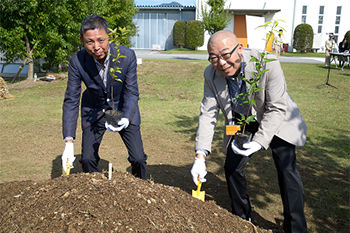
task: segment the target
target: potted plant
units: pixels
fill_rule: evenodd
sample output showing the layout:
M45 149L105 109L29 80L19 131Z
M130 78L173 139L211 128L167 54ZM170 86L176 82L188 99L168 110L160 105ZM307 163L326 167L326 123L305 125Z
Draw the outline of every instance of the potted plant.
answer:
M124 41L128 36L129 30L128 30L124 27L125 28L118 27L120 28L115 28L114 30L110 29L109 38L110 42L115 44L116 45L112 45L116 48L116 52L115 54L111 54L109 55L113 57L112 61L115 63L115 66L110 68L109 73L110 71L110 74L113 78L113 82L116 81L122 82L122 80L118 78L118 74L121 73L121 67L118 67L121 58L125 58L125 56L120 54L120 45L121 41ZM115 109L114 103L113 84L112 82L111 89L112 109L106 111L105 113L107 122L111 125L115 127L118 127L118 122L123 116L123 112Z
M248 106L247 115L240 113L240 118L237 119L237 124L240 125L241 130L235 133L235 143L239 149L244 149L242 145L245 143L250 142L252 136L250 132L245 132L246 125L250 123L255 121L256 115L250 115L252 106L256 104L254 97L254 93L263 90L263 88L258 88L257 85L263 74L270 70L268 69L264 69L264 64L273 61L277 59L270 59L266 58L266 55L269 54L266 50L268 43L274 34L274 32L281 34L283 37L283 35L280 31L276 30L280 21L284 20L278 20L268 19L266 23L262 25L257 27L257 28L270 26L271 27L269 31L266 36L266 40L265 45L264 52L260 53L260 58L252 56L249 62L255 62L256 70L254 74L253 78L249 79L242 77L236 77L249 84L250 86L246 93L240 93L237 98L233 98L243 107ZM286 30L282 27L283 31Z

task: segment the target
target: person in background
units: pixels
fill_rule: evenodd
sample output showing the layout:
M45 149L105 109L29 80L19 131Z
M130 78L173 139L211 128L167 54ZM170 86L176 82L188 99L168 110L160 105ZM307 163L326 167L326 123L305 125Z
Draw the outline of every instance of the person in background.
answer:
M254 153L260 150L266 150L270 147L277 171L279 186L283 204L284 216L284 232L305 233L307 229L304 211L304 192L301 178L296 163L295 147L304 145L306 138L307 127L296 104L286 91L287 87L281 65L272 53L268 58L273 58L277 60L266 63L267 72L263 74L257 86L264 89L256 92L254 98L256 102L252 109L251 115L255 115L256 122L252 122L245 128L253 134L252 141L243 145L246 150L237 149L233 136L224 134L224 148L226 152L226 158L224 168L233 213L246 220L251 220L252 210L248 193L244 168ZM244 77L248 79L253 78L256 67L254 62L250 62L251 56L260 59L260 51L251 49L243 49L243 45L239 43L236 36L230 31L217 31L209 40L207 46L210 64L206 68L204 72L204 95L200 107L199 123L195 140L195 157L191 172L194 183L198 185L198 180L205 183L207 174L205 161L206 157L210 155L213 137L220 109L224 116L226 125L233 125L236 118L240 118L240 113L245 113L241 105L236 105L234 99L240 93L246 92L249 88L249 84L236 77Z
M329 33L329 39L326 40L325 45L325 65L328 66L330 65L330 60L331 54L330 54L336 46L336 44L333 38L333 33Z
M344 38L343 41L342 40L339 44L339 53L344 53L347 49L348 51L349 47L348 42L346 38ZM343 56L339 56L339 64L340 68L344 63L344 59Z
M108 22L101 16L93 15L85 18L82 22L80 32L80 39L85 48L72 57L69 62L68 79L63 106L62 127L63 137L65 141L65 148L62 157L62 166L65 171L67 164L67 159L70 166L73 168L73 163L75 159L73 141L76 136L77 121L79 114L79 106L81 101L82 148L81 157L80 161L84 172L99 172L98 163L100 159L98 151L104 134L106 130L114 132L118 132L127 148L129 156L127 160L131 163L132 169L132 174L142 179L146 179L146 162L147 156L144 152L140 131L140 127L141 119L138 105L139 95L137 80L137 65L135 53L134 51L124 46L120 46L120 55L125 57L121 59L119 65L121 73L117 73L119 81L115 81L109 72L110 68L116 66L109 54L116 54L116 47L108 41L109 26ZM105 111L113 108L113 104L112 97L114 100L114 108L123 112L123 116L118 123L119 128L108 124L106 120ZM82 85L82 81L86 87L81 98ZM111 88L112 84L114 91L111 97ZM114 148L117 154L118 148Z
M274 44L273 49L278 60L280 57L280 53L283 49L283 43L282 39L283 31L284 30L280 29L278 34L277 37L275 34L274 38L273 43L273 46Z

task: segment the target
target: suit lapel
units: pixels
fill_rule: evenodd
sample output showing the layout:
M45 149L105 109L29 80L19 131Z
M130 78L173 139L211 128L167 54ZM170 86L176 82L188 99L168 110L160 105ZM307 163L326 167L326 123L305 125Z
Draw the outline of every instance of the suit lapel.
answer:
M220 107L226 119L230 122L231 124L233 115L232 114L232 107L230 95L227 86L227 82L225 77L218 73L219 72L214 71L213 85L215 90L217 100Z

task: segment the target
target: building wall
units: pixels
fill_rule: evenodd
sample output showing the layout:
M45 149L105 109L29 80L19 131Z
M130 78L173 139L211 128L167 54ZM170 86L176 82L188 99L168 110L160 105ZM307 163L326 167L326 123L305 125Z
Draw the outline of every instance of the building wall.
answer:
M328 38L328 33L332 32L335 35L334 38L338 44L343 39L345 34L350 28L350 0L307 0L302 1L298 0L296 4L295 25L301 24L303 16L306 16L306 23L311 25L314 31L314 46L320 46L321 50L324 51L325 42ZM320 15L320 6L324 6L324 13ZM341 6L341 14L337 15L337 8ZM306 6L306 14L303 14L302 11L303 6ZM319 24L319 17L323 15L323 22ZM336 21L337 16L340 19L339 24ZM318 30L320 25L320 31Z
M335 38L338 44L343 38L345 34L350 28L350 0L287 0L283 1L277 0L250 0L242 1L238 4L233 0L227 0L226 4L226 8L232 12L232 18L230 23L226 29L236 32L236 15L242 15L242 10L248 12L252 10L267 10L262 16L266 20L270 18L276 19L281 19L285 21L285 23L281 23L281 26L286 29L284 35L283 42L289 45L289 51L293 51L292 47L294 30L296 26L302 23L303 16L306 16L305 23L310 24L312 26L314 33L314 48L318 48L320 52L324 51L324 46L325 42L328 38L328 33L332 32L335 33ZM245 39L252 42L248 44L259 44L258 41L253 42L253 40L261 40L260 36L254 36L254 38L249 38ZM206 50L207 39L209 39L209 35L206 35L206 40L203 46L198 49ZM197 0L197 10L203 3L207 0ZM323 15L320 15L320 6L324 6L324 11ZM337 16L337 7L341 6L341 14ZM322 24L319 23L319 16L323 16L323 20ZM303 5L307 8L306 14L303 14ZM279 12L273 13L267 11L270 10L280 10ZM340 17L340 23L336 25L336 18ZM250 34L254 34L253 32L247 31L247 37ZM246 30L256 30L248 26ZM318 31L319 26L321 26L321 32ZM252 13L246 13L246 15L252 15ZM243 44L247 43L244 39Z
M133 37L131 41L133 44L133 49L150 49L155 48L151 45L160 45L160 50L167 50L172 49L177 47L173 45L173 26L177 20L183 20L187 22L195 19L195 10L167 9L168 10L156 9L140 9L139 11L133 18L134 23L138 26L138 36Z

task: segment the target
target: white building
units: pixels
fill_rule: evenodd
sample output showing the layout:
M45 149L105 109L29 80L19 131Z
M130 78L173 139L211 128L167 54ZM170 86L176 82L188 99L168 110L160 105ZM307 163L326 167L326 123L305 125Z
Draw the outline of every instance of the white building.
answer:
M294 28L300 24L306 23L312 26L314 33L314 39L313 48L317 49L322 52L329 33L334 33L334 38L339 45L345 34L350 28L350 0L287 0L283 1L279 0L249 0L241 1L227 0L226 4L226 8L230 10L231 14L231 20L226 29L234 32L237 36L239 40L245 47L264 49L264 44L262 40L266 32L262 29L255 30L256 26L261 25L269 18L280 19L286 21L280 25L285 29L283 42L288 45L288 51L292 51ZM199 14L202 4L207 2L207 0L197 0L196 4L197 14L196 19L200 20ZM206 50L206 46L209 35L206 35L204 46L200 47L201 50Z

